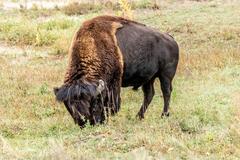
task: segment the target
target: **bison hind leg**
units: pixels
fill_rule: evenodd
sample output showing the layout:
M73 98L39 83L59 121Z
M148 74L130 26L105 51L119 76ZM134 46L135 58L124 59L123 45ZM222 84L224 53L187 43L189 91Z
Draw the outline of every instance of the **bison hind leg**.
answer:
M164 116L168 117L169 115L169 106L170 100L172 89L172 84L171 79L166 76L161 76L160 79L162 94L163 92L164 106L163 111L161 117L166 117Z
M172 88L172 81L174 77L176 70L176 65L172 65L174 66L170 66L170 67L165 69L162 73L160 73L159 77L161 85L162 95L163 93L164 104L163 111L161 117L168 117L169 115L169 105L171 96Z

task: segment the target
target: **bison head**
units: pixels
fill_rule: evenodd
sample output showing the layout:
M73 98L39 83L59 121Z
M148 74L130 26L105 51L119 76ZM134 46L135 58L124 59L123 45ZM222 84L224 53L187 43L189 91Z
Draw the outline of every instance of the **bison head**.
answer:
M99 80L98 82L94 82L92 83L85 81L78 81L72 84L65 84L59 88L54 88L54 92L56 96L57 101L63 102L65 105L68 111L71 115L75 122L76 123L80 125L80 127L84 127L85 124L88 120L92 126L93 125L97 123L101 123L105 120L104 111L104 107L103 100L105 96L105 85L103 80Z

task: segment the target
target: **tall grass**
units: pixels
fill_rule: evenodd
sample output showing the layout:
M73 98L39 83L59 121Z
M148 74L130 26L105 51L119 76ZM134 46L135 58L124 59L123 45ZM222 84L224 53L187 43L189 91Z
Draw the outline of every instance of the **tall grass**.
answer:
M89 3L91 2L86 3L70 2L70 3L62 8L62 10L65 14L70 16L73 15L80 15L87 14L87 13L100 11L103 7L99 4Z
M16 21L12 21L8 20L2 23L0 23L1 32L0 37L1 40L3 40L8 43L16 45L25 45L42 46L46 46L51 45L60 37L62 32L67 29L74 26L74 22L68 19L62 18L58 18L60 19L53 19L43 22L38 23L34 23L30 20L26 19L20 19Z
M133 19L133 14L131 4L126 0L119 0L120 7L119 16L125 17L131 19Z

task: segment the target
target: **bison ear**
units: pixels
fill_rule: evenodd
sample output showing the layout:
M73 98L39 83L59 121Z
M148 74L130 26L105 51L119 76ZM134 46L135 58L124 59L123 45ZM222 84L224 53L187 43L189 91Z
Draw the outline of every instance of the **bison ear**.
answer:
M54 88L54 93L56 97L56 100L61 102L67 99L68 95L68 88L65 86L63 86L59 88Z
M100 94L101 94L105 87L104 81L103 80L99 80L98 85L96 91L97 89L97 95Z
M55 87L53 89L55 96L56 96L59 90L59 88Z

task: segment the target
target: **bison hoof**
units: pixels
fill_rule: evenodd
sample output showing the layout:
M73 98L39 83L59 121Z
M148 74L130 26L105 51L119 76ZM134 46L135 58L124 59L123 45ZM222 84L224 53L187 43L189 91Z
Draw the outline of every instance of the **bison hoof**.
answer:
M169 117L170 113L168 112L163 112L161 116L162 118L165 117Z
M140 120L144 119L144 115L143 114L139 112L136 116L136 118L140 119Z

